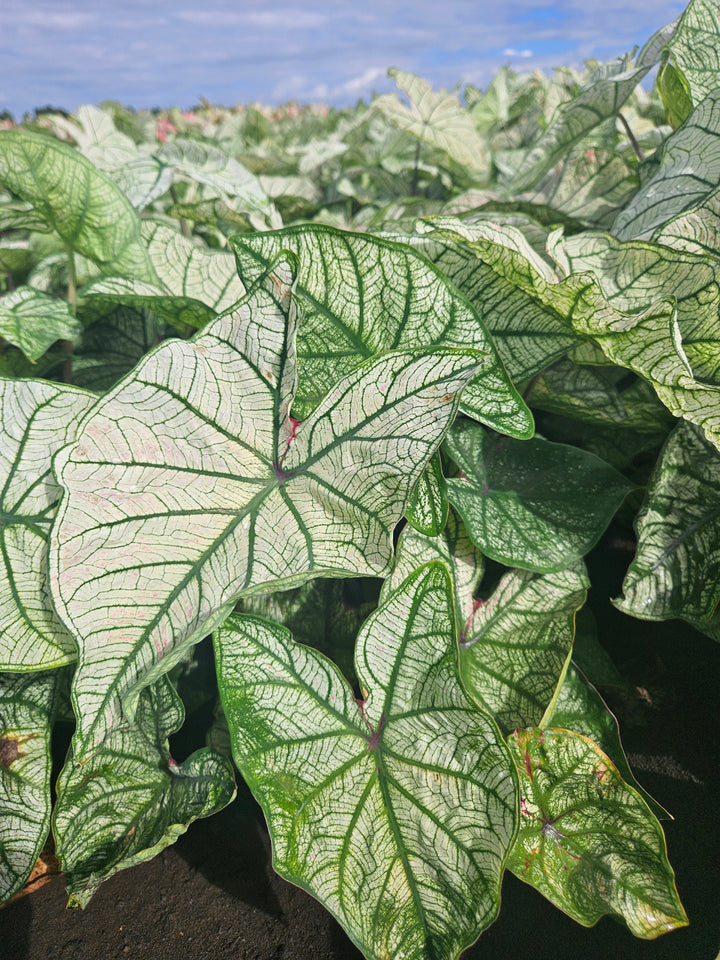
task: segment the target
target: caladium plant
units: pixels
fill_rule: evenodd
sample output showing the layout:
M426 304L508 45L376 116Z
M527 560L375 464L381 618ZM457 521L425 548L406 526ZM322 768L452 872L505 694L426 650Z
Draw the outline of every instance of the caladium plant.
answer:
M73 905L84 906L107 877L142 862L232 800L241 774L266 812L276 870L321 900L368 958L456 958L495 918L507 869L586 927L608 913L624 921L634 935L650 939L687 923L658 823L667 813L633 778L614 718L592 680L602 683L603 642L579 629L591 580L583 558L601 550L609 526L636 550L615 607L634 618L682 620L718 640L718 505L720 430L718 283L720 236L713 142L720 136L716 61L694 50L720 47L720 32L705 0L693 0L681 19L652 38L639 54L549 80L501 75L485 93L468 90L465 102L399 70L391 72L411 106L390 95L339 116L215 112L189 131L179 113L161 127L137 116L124 133L97 107L0 133L0 375L0 608L0 899L20 890L51 831ZM176 760L168 743L182 724L196 644L213 636L218 700L207 746ZM51 737L56 723L72 718L76 731L51 796ZM660 60L660 93L649 95L636 84Z

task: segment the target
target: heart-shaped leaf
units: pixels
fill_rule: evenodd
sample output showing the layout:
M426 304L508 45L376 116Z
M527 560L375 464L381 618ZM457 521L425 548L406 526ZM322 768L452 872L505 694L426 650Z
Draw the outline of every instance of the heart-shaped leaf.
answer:
M22 380L0 380L0 422L3 434L0 450L0 610L3 626L0 636L0 670L29 671L51 668L72 662L77 654L75 644L55 615L48 592L46 563L47 539L61 491L54 481L50 469L52 455L75 437L79 420L95 402L95 396L78 389L44 381Z
M92 260L105 273L155 282L156 277L140 235L140 219L128 199L113 182L78 151L55 139L20 129L0 131L0 180L15 194L31 204L69 247Z
M625 783L608 757L586 737L560 729L519 730L507 739L520 776L521 798L520 831L508 865L514 874L531 885L579 923L589 927L607 913L624 919L635 936L650 939L689 923L675 889L673 872L667 860L664 837L659 823L636 791Z
M81 333L83 327L73 316L67 303L25 285L0 298L0 337L22 350L26 357L32 361L38 360L54 342L60 339L73 340Z
M207 749L198 750L180 765L170 757L167 738L181 726L185 710L169 680L164 678L140 695L134 724L114 731L89 763L80 765L71 755L59 777L53 823L57 851L70 896L70 905L84 907L103 881L121 870L151 859L181 836L193 820L213 814L228 804L236 794L232 767L227 760Z
M447 480L448 498L461 515L471 539L484 554L507 565L542 572L559 571L580 558L595 545L632 486L621 474L593 455L574 447L549 442L541 438L524 441L492 436L479 425L466 421L455 425L447 441L447 450L462 470L462 478Z
M691 0L680 18L675 34L668 46L673 60L682 71L690 90L692 101L698 103L713 90L720 85L720 18L717 5L713 0Z
M192 341L170 340L152 353L98 405L81 426L78 442L64 450L55 461L57 477L66 490L52 539L50 565L56 609L78 640L81 655L73 689L77 718L76 751L93 750L122 716L122 702L129 718L139 689L175 664L186 649L223 620L239 595L295 586L315 576L384 575L392 557L392 533L412 489L455 415L461 389L477 370L478 354L470 350L397 351L371 360L346 377L300 426L289 417L295 382L293 273L290 261L281 261L236 309L214 321Z
M312 649L294 643L287 630L252 617L232 617L215 637L221 696L231 732L235 760L265 812L272 834L274 866L280 873L317 897L338 919L369 960L454 958L481 933L497 913L505 853L515 834L516 787L500 735L491 720L473 706L459 683L455 651L453 603L448 575L442 565L432 563L412 575L365 623L356 642L356 671L366 698L360 705L334 665Z
M298 387L295 415L305 416L333 384L367 358L387 350L414 349L433 344L452 347L471 347L487 354L478 375L465 389L460 408L471 416L513 436L531 436L533 429L532 417L509 380L483 322L462 294L424 257L405 245L369 235L345 232L321 225L310 224L278 231L235 236L230 242L237 256L239 273L247 287L253 284L282 250L290 250L300 258L297 291L305 311L298 338Z

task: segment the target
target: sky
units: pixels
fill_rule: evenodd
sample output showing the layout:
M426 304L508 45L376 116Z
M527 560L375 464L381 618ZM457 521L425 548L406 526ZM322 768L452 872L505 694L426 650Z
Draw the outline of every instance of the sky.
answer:
M0 0L0 107L20 119L25 111L49 104L73 112L79 105L113 98L135 108L176 105L187 108L204 99L227 106L258 101L273 105L294 99L304 102L323 101L338 107L395 88L385 73L391 65L420 75L437 87L452 88L467 81L483 87L505 63L520 72L567 64L580 66L586 58L608 59L639 47L659 28L672 21L685 7L683 0L447 0L325 0L280 0L116 0L112 3L83 0Z

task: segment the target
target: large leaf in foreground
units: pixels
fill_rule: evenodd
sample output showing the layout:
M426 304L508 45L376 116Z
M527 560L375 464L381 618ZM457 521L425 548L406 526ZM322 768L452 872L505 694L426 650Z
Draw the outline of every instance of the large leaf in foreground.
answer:
M78 321L72 316L68 304L25 285L0 298L0 338L20 348L28 359L35 362L45 353L54 342L61 339L73 341L80 333L82 328Z
M506 565L544 572L561 570L581 557L595 545L632 486L621 474L595 456L572 446L552 443L539 437L524 441L492 436L479 425L467 421L455 424L447 442L447 450L462 470L462 477L447 480L448 499L458 511L471 538L481 552Z
M648 940L688 923L675 888L673 872L667 860L662 828L635 789L625 784L609 758L587 738L561 729L519 730L507 739L520 775L521 797L521 828L508 865L514 874L534 887L575 920L589 927L607 913L623 918L634 935Z
M305 311L298 337L298 366L299 384L294 407L295 416L305 416L338 379L367 358L387 350L420 348L432 345L475 348L486 355L480 371L464 392L460 408L471 416L513 436L530 436L533 430L532 417L505 372L486 327L463 295L427 260L407 245L318 225L305 225L278 231L235 236L231 241L242 278L247 287L260 277L283 249L293 251L300 260L297 291Z
M84 907L102 882L121 870L151 859L181 836L193 820L213 814L228 804L236 793L231 763L207 748L198 750L180 765L171 758L166 738L180 727L184 714L182 703L167 678L162 678L154 687L144 690L139 700L134 724L114 731L97 754L87 764L80 765L70 755L57 784L58 799L52 820L56 846L70 897L70 905Z
M694 102L698 103L713 90L720 85L720 14L716 0L691 0L680 19L674 36L669 45L672 59L680 69L687 82Z
M491 596L477 605L460 643L460 673L466 690L475 701L492 715L504 731L508 732L519 727L538 725L552 706L570 659L573 644L575 613L584 604L589 582L583 563L558 572L542 575L523 570L511 571L503 576Z
M130 202L115 184L79 152L55 139L19 129L0 132L0 179L12 192L31 204L68 246L92 260L104 273L155 281L155 274L140 236L140 220Z
M646 500L636 520L638 539L637 552L623 582L623 597L615 603L622 611L644 619L659 620L678 617L701 621L708 620L715 612L720 601L720 454L692 424L681 421L672 433L659 458L649 484Z
M621 240L636 239L649 239L656 230L673 217L701 203L712 195L720 180L720 88L715 88L696 108L682 125L664 144L658 169L653 177L644 184L627 207L619 213L612 230Z
M50 743L56 696L56 686L62 675L61 671L28 674L0 673L0 822L0 904L8 899L21 888L33 868L49 832L51 807L50 780L52 763Z
M52 455L75 437L78 421L95 402L96 397L78 389L44 381L22 380L0 380L0 423L2 427L0 450L0 612L3 626L0 635L0 670L29 671L51 668L72 662L76 656L75 644L55 615L48 594L46 563L47 539L61 491L53 480L50 468Z
M81 754L99 744L125 711L131 719L138 689L177 662L185 650L225 618L229 606L242 594L295 586L314 576L384 575L392 557L392 533L412 489L455 415L461 389L477 369L478 353L467 350L397 351L369 361L343 380L300 426L288 416L295 386L294 313L291 264L283 260L236 309L217 319L192 341L169 340L150 355L98 405L81 426L77 442L58 455L55 472L66 490L52 539L50 565L56 609L78 640L81 654L73 692L78 721L76 748Z
M273 841L273 864L280 874L312 893L332 912L370 960L451 960L477 937L497 914L504 858L515 831L516 785L502 739L492 721L475 708L463 690L457 673L453 606L448 576L443 567L432 563L411 576L364 625L357 641L356 670L367 699L359 704L333 664L311 649L294 643L287 630L251 617L231 618L215 637L220 688L237 764L266 813Z

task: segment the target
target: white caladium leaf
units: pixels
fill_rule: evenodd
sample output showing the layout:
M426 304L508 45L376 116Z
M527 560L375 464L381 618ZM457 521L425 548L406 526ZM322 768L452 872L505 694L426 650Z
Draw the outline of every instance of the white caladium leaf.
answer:
M84 907L104 880L122 870L151 859L181 836L193 820L211 815L226 806L235 796L235 780L230 762L207 748L198 750L180 765L170 756L167 738L182 725L184 713L181 701L168 679L163 677L155 686L142 691L134 723L114 731L91 761L81 765L70 755L57 782L57 801L53 817L56 850L67 885L71 906Z
M591 73L585 85L574 99L560 105L539 139L526 156L522 165L510 185L512 192L522 192L534 186L575 144L600 123L615 115L653 65L652 60L633 67L631 57L624 56L601 65Z
M538 889L543 895L578 922L589 927L607 913L624 919L634 936L651 939L689 922L677 895L660 825L637 791L624 782L610 759L591 740L570 731L549 728L517 731L507 739L520 776L521 800L520 831L508 865L516 876Z
M435 536L443 530L448 516L449 504L447 498L445 480L439 455L435 455L425 470L411 494L405 511L405 515L411 525L419 531L429 536Z
M714 191L700 202L664 223L653 235L652 239L657 242L677 249L699 254L707 253L716 256L720 253L720 189Z
M587 553L597 542L624 498L634 486L620 474L595 456L573 446L550 442L538 437L525 442L491 435L479 425L466 421L455 424L445 446L462 471L461 477L447 480L448 498L460 514L470 537L482 553L507 565L545 573L562 570Z
M453 606L449 578L442 564L430 564L415 573L364 623L356 645L356 671L366 699L360 703L332 663L312 649L295 643L286 629L252 617L231 617L215 638L221 696L231 733L235 761L265 812L273 841L273 864L280 874L310 892L332 912L369 960L419 960L430 957L454 958L490 924L499 907L500 882L506 853L515 836L516 784L502 739L493 722L474 706L463 690L457 671Z
M83 297L87 300L99 300L149 309L175 326L184 329L186 325L200 327L235 304L246 292L238 276L233 255L227 252L200 247L166 225L153 221L143 221L142 235L160 282L160 286L138 280L119 278L106 278L90 284L83 289Z
M55 139L20 129L0 131L0 180L15 194L31 204L69 247L87 257L104 273L154 282L156 277L140 235L140 220L130 202L117 186L78 151Z
M627 207L620 212L613 225L613 232L620 240L639 239L650 239L655 231L672 218L702 203L714 193L720 180L720 86L696 106L694 111L663 145L659 165L653 177L643 185Z
M77 441L55 458L56 475L66 491L51 542L50 565L55 606L81 647L73 694L78 720L75 749L81 754L98 746L125 713L131 717L139 688L168 670L191 645L222 621L239 595L292 587L316 576L384 575L392 558L392 532L420 475L456 414L461 387L476 373L480 356L473 350L396 351L371 360L340 381L309 418L300 425L289 416L295 385L295 304L291 290L295 262L282 259L237 308L214 321L192 341L170 340L146 357L84 420Z
M396 94L386 94L374 98L372 107L380 112L396 126L416 139L442 150L463 167L483 172L487 171L488 163L487 143L476 129L469 111L462 107L456 95L445 90L433 91L430 85L420 77L396 68L390 68L388 74L410 101L410 107L405 106Z
M543 575L524 570L511 571L503 576L491 596L478 604L460 639L460 672L465 689L479 705L490 713L505 733L520 727L539 725L546 713L551 712L570 660L575 629L575 614L584 603L590 584L583 563L563 570Z
M235 236L231 241L245 286L251 286L282 250L291 250L300 260L297 291L305 311L298 339L298 372L297 415L305 416L333 384L365 359L386 350L410 349L433 344L454 347L473 347L486 355L479 373L462 394L461 410L504 433L525 437L533 433L532 417L506 374L485 325L470 304L431 263L409 246L369 235L341 231L322 225L309 224L278 231Z
M593 272L606 299L619 310L630 314L646 309L663 297L675 297L683 349L696 377L711 382L720 376L720 333L717 326L720 313L720 261L717 257L670 249L664 245L642 241L622 242L608 234L585 234L565 238L553 237L549 250L567 273Z
M672 59L682 73L689 87L693 102L696 104L720 85L720 13L714 0L690 0L678 23L676 31L669 45Z
M692 424L681 421L672 433L657 462L649 484L645 501L636 521L638 540L637 552L623 583L623 597L614 602L622 611L644 619L659 620L679 617L701 621L708 620L714 615L720 600L720 454Z
M538 726L566 729L585 736L599 747L612 761L617 768L623 780L634 788L643 798L655 815L664 819L672 819L667 811L645 791L635 778L628 763L621 741L617 720L596 689L584 676L572 661L568 666L556 697Z
M67 303L27 286L23 286L0 298L0 337L22 350L26 357L32 361L38 360L54 342L60 339L73 340L82 332L82 325L75 319Z
M43 381L23 380L0 380L0 421L3 433L0 448L0 613L3 626L0 636L0 671L34 671L68 664L76 658L77 650L72 639L55 615L48 592L46 563L47 539L61 492L51 475L51 457L75 437L78 422L96 400L93 395L71 387Z
M457 634L461 638L475 608L474 596L484 572L484 559L473 544L455 513L450 509L446 525L439 536L428 536L410 527L404 528L399 538L393 570L383 585L381 595L382 601L419 567L433 561L439 561L445 564L451 579L455 609Z
M533 249L521 231L513 226L486 221L471 223L456 217L436 217L418 222L415 227L422 236L412 241L464 294L491 331L502 361L513 379L519 381L528 379L576 346L582 339L573 328L570 319L578 305L584 306L578 288L588 289L589 278L572 278L571 285L559 284L550 264Z
M49 832L52 801L50 787L52 760L50 743L58 683L62 681L64 672L58 670L29 674L0 673L0 835L0 903L6 901L22 887L34 866Z

